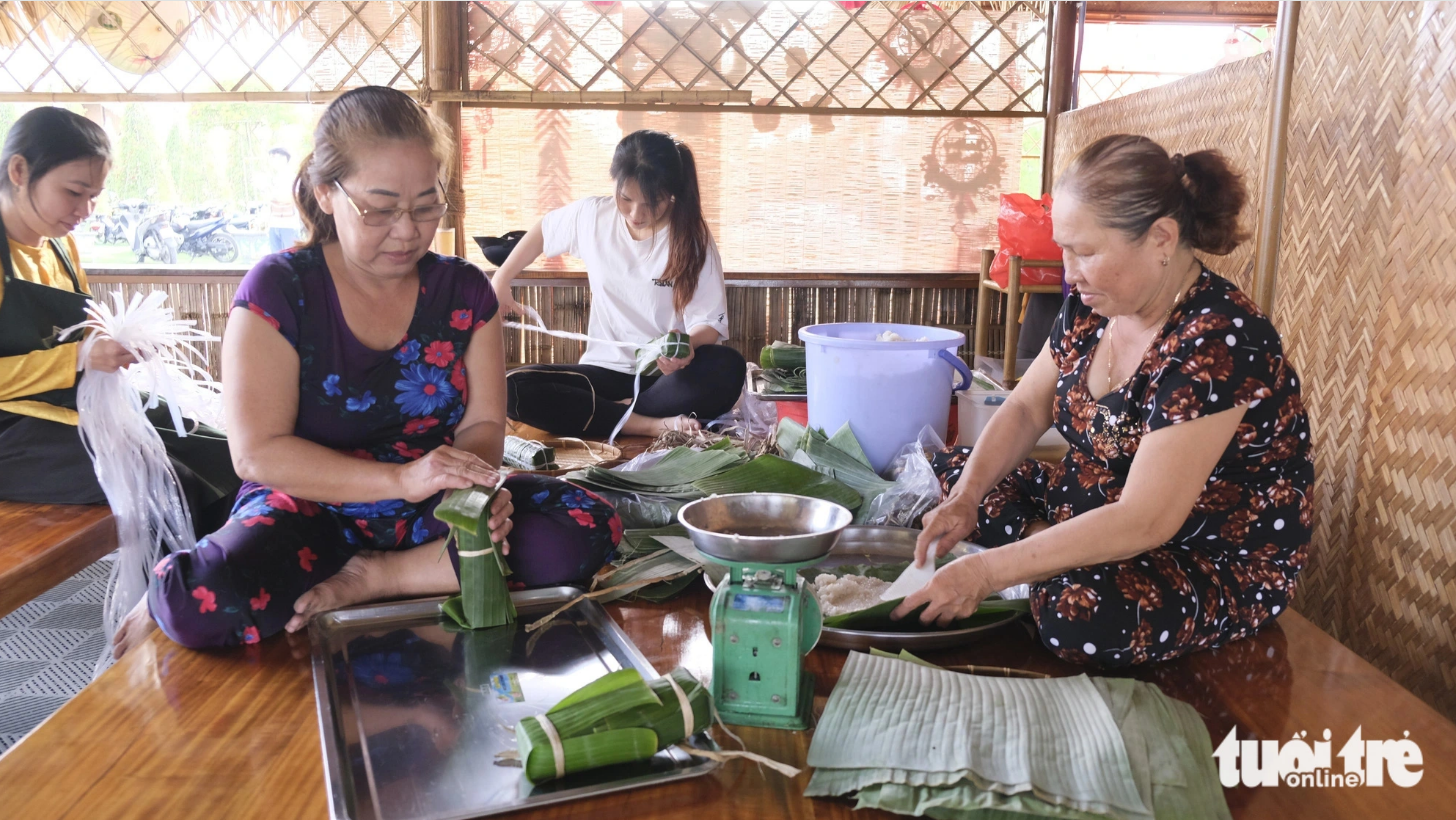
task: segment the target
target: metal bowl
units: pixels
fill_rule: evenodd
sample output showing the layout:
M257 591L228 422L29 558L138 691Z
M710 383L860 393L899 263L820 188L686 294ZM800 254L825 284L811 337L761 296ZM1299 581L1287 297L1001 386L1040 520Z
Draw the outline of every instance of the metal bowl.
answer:
M854 518L846 507L826 500L782 493L739 493L714 496L689 503L680 509L678 517L698 550L710 558L727 563L800 563L817 559L827 554L841 533Z
M873 648L894 652L903 649L913 652L963 646L983 639L1015 622L1020 613L1006 613L1006 617L996 622L966 629L934 631L919 633L875 632L826 627L822 631L819 645L862 650ZM866 564L892 564L913 560L916 540L921 530L895 527L853 526L845 529L824 559L801 573L809 582L813 580L816 568L829 569L843 565ZM960 542L949 554L957 557L984 549L967 542ZM1004 598L1028 597L1025 585L1017 589L1001 591Z

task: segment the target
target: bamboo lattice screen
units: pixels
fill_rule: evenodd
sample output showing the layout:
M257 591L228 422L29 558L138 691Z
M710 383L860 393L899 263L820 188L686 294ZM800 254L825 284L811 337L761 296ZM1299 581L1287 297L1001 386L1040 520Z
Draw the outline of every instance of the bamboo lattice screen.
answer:
M705 215L728 271L818 271L852 275L885 271L932 272L978 270L981 248L994 246L997 194L1022 188L1023 145L1029 121L1016 119L845 117L754 111L725 113L494 109L464 110L462 120L467 235L495 235L530 227L547 212L587 196L612 194L614 188L608 172L613 149L624 134L647 127L678 135L695 153ZM576 259L546 262L548 268L581 269ZM481 265L486 263L472 242L467 254Z
M329 92L373 83L411 90L423 86L422 2L196 2L127 0L123 2L0 2L0 92L48 93L145 94L271 92Z
M473 2L470 11L470 88L484 91L673 92L748 92L754 105L793 108L910 110L924 112L996 112L1037 116L1044 110L1047 3L769 2L620 3Z

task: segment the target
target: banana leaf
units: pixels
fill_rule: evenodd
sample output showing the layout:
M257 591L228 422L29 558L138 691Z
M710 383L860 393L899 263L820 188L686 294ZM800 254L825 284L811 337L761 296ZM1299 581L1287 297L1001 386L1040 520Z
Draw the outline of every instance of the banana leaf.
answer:
M824 442L839 451L848 455L873 473L873 468L859 441L852 431L849 423L845 422L834 434Z
M616 471L593 466L566 475L567 480L592 487L621 492L653 495L676 499L697 499L704 494L693 486L695 482L729 470L747 461L747 456L741 448L726 446L698 451L685 447L675 448L651 467L636 471Z
M694 486L704 495L756 492L786 493L824 499L837 503L853 511L861 505L863 499L857 490L835 479L793 462L773 455L763 455L746 464L712 477L695 482Z
M920 606L900 620L890 619L890 613L903 602L904 597L883 602L866 609L825 618L824 627L873 632L919 632L942 631L941 626L921 624L919 618L928 604ZM984 600L974 613L968 617L954 621L944 629L956 630L997 623L1029 611L1029 601L1025 599L1007 600L996 598Z
M807 393L807 384L806 371L802 368L792 370L782 369L760 370L760 376L767 387L764 392L772 394L778 394L795 395Z

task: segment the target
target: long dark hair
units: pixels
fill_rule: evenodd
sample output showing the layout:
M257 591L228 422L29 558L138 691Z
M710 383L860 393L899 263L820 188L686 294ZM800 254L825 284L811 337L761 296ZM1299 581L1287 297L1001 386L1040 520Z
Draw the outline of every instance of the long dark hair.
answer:
M417 141L426 147L440 166L440 178L447 186L441 196L447 196L454 154L454 140L448 126L408 95L393 88L367 86L345 92L328 105L315 128L313 149L302 161L294 185L294 196L308 235L299 247L314 247L336 240L338 235L333 216L323 211L315 194L315 188L330 185L355 171L355 154L361 144L388 141Z
M1145 136L1119 134L1104 137L1083 150L1057 179L1054 188L1074 193L1102 225L1122 232L1130 240L1139 241L1159 218L1171 217L1180 225L1180 242L1198 250L1220 255L1230 253L1250 235L1238 223L1248 195L1241 177L1218 151L1208 150L1170 156L1162 146Z
M681 313L693 298L712 238L702 211L695 160L690 147L668 134L651 130L639 130L624 137L615 150L609 172L619 188L629 179L636 182L653 214L661 202L671 198L669 259L661 281L673 286L674 309Z
M61 108L46 106L29 110L13 124L6 137L0 161L5 171L0 176L0 191L9 194L13 192L8 169L12 157L19 155L27 161L29 188L56 167L78 160L93 159L111 162L111 149L108 137L101 126L73 112Z

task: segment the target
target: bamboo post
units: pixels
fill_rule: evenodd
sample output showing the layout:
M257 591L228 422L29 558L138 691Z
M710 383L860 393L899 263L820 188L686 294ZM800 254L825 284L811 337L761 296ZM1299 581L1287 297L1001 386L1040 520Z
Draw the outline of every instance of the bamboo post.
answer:
M1076 51L1078 27L1078 2L1053 2L1050 23L1051 32L1046 115L1042 148L1042 193L1051 192L1054 170L1055 137L1058 115L1071 109L1073 84L1076 67Z
M1287 131L1300 4L1292 0L1283 0L1279 3L1275 60L1275 73L1271 96L1265 154L1263 209L1259 215L1254 266L1253 287L1255 301L1266 314L1272 315L1276 288L1278 255L1286 175Z
M428 70L426 99L437 92L459 92L465 89L467 66L466 40L468 36L467 2L433 2L425 5ZM454 229L454 255L464 257L466 252L463 172L461 103L457 101L437 101L430 99L430 108L450 129L456 140L454 167L450 169L447 196L452 208L448 216L448 223L440 227Z
M981 253L980 280L978 282L972 366L975 366L975 357L986 355L989 341L990 326L989 319L992 291L986 284L989 280L990 269L996 252L991 249L983 249Z
M1005 318L1005 339L1003 384L1010 390L1017 381L1016 374L1017 348L1020 328L1019 323L1022 296L1020 283L1023 261L1021 257L1012 254L1009 264Z

